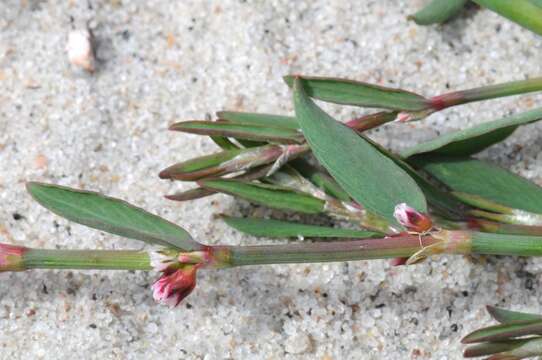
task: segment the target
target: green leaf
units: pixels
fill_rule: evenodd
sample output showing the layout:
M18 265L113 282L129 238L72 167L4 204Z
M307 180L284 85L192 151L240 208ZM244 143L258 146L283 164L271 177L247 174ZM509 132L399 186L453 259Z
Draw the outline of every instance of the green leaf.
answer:
M203 187L242 198L251 202L274 208L312 214L321 213L324 209L324 201L313 197L307 194L276 186L252 183L243 181L228 179L212 179L199 181L199 184Z
M317 106L307 97L300 80L296 80L294 87L294 101L297 119L314 154L319 161L350 196L368 210L388 220L392 224L398 224L393 215L395 206L400 203L406 203L418 211L427 212L425 197L413 179L390 159L384 155L364 138L342 124L337 122Z
M266 127L255 125L232 124L227 122L217 121L187 121L176 123L170 126L170 130L203 135L228 137L258 141L293 144L298 144L304 141L303 137L298 131L284 128Z
M410 162L428 173L449 187L454 191L477 195L491 201L511 208L524 210L535 213L542 214L542 188L527 180L495 165L477 159L465 157L449 157L434 155L424 155L411 158Z
M452 220L464 220L466 215L466 208L462 202L457 199L454 195L448 192L445 192L434 185L422 176L409 164L395 154L369 139L366 140L369 142L383 154L392 160L412 178L417 184L424 194L432 210L438 214Z
M292 129L294 130L299 128L295 117L257 113L250 113L226 111L217 112L218 119L226 120L232 123L251 125L256 125L268 127L275 127Z
M410 111L420 111L429 108L428 99L414 93L398 89L388 88L366 83L336 78L286 76L284 79L290 87L294 86L295 78L300 83L299 87L303 87L307 95L324 101L341 104L348 105Z
M464 351L463 356L466 358L479 357L503 352L512 350L528 342L528 340L507 340L509 341L495 342L490 342L477 344L469 347Z
M281 155L285 152L285 145L267 145L246 149L227 150L214 154L196 158L173 165L163 170L159 174L160 178L167 179L187 180L191 181L250 169L256 167L274 162ZM300 144L291 154L292 158L301 154L304 150Z
M444 155L459 156L464 156L477 153L490 146L503 140L513 133L518 126L534 122L542 119L542 108L540 108L497 120L487 122L462 130L441 136L437 138L427 142L419 144L401 153L402 156L406 158L418 154L431 152Z
M181 192L165 196L167 199L175 201L186 201L201 198L212 195L216 193L216 191L205 188L198 187L196 188ZM232 179L245 180L254 180L259 179L265 177L268 173L272 166L273 165L266 165L251 169L246 172L239 175L233 177Z
M476 3L491 10L528 29L542 36L542 1L538 0L472 0Z
M487 310L492 317L497 321L501 323L509 323L519 321L525 321L542 320L542 316L535 314L526 313L507 310L491 306L487 306Z
M169 200L178 201L186 201L193 200L209 196L214 194L217 192L212 190L204 188L200 187L181 192L178 192L174 194L164 196Z
M218 146L223 150L235 150L240 148L234 144L228 139L224 137L220 136L210 136L211 140Z
M419 25L427 25L445 22L459 13L463 8L467 1L468 0L432 0L429 4L414 14L407 18L414 21Z
M187 180L192 180L208 176L219 174L224 172L224 169L220 165L230 160L243 153L248 153L252 149L233 149L191 159L187 161L175 164L163 170L159 174L160 178Z
M506 340L522 336L540 334L542 333L542 320L532 320L530 321L524 321L497 325L484 328L474 331L463 338L461 342L466 344L490 341L497 341Z
M500 234L510 234L532 236L542 236L542 226L532 226L509 224L504 224L497 222L490 221L481 219L470 219L469 222L470 227L479 231Z
M297 159L291 162L291 164L302 176L306 178L315 185L321 189L327 194L342 201L351 201L350 197L331 176L319 170L315 167L309 164L306 160L302 159Z
M190 234L180 227L164 219L131 205L124 201L118 199L107 197L95 192L77 190L55 185L34 182L30 182L26 184L28 191L36 201L54 213L74 222L114 234L143 241L149 243L191 251L199 249L203 246L191 238Z
M322 226L302 224L276 220L252 218L239 218L226 216L222 218L228 225L240 231L254 236L271 237L326 237L351 238L366 238L382 236L382 234L367 231L335 228Z

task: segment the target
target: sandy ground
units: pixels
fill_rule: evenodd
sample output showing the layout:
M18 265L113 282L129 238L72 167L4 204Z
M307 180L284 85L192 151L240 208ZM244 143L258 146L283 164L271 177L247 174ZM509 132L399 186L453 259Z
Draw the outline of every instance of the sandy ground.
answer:
M88 1L5 1L0 4L0 237L3 242L50 248L139 248L141 244L68 223L35 204L25 192L24 181L31 179L96 190L127 200L185 226L198 240L208 243L265 243L273 240L242 236L212 217L217 213L266 213L263 209L221 195L181 205L164 200L162 195L191 185L159 181L157 172L172 163L217 150L211 142L200 137L167 132L168 123L182 119L198 119L222 109L292 114L290 94L280 76L290 73L346 77L410 89L426 95L541 75L541 38L489 12L472 10L447 25L423 28L404 19L426 1L203 1ZM390 268L386 261L259 267L201 273L195 292L175 311L154 304L149 288L157 274L140 272L44 271L0 275L0 358L93 359L371 359L461 359L459 339L470 330L491 323L483 308L486 303L522 310L541 311L541 261L536 259L443 257L411 268ZM414 125L389 125L373 133L373 138L396 150L442 133L536 106L541 95L531 95L453 108ZM504 143L481 155L542 184L542 125L522 129ZM98 39L98 72L91 76L69 66L64 49L69 29L88 22ZM325 106L342 121L365 112L361 109Z

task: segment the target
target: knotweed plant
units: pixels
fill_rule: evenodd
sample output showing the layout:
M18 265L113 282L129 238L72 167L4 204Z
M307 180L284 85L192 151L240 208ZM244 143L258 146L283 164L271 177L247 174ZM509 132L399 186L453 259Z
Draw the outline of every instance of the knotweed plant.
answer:
M31 269L108 269L157 271L160 275L151 288L155 301L174 307L194 290L198 270L270 264L392 259L394 265L419 263L437 254L491 254L525 256L542 256L542 189L535 184L493 164L472 157L477 153L507 138L519 127L542 119L542 107L440 136L395 154L368 138L363 132L391 122L401 123L423 119L438 111L462 104L542 90L542 77L427 97L411 92L342 79L295 76L286 76L285 81L292 88L295 116L289 116L221 111L215 121L186 121L171 125L172 130L209 136L222 149L218 152L175 164L160 172L160 178L194 182L198 185L191 190L168 195L168 199L179 201L193 200L216 193L224 193L258 204L292 213L321 214L352 223L357 229L320 226L261 218L222 217L226 223L239 231L257 236L299 238L326 238L330 241L309 241L260 246L207 245L196 241L181 227L120 200L95 193L35 182L27 183L28 191L36 201L57 214L72 221L107 232L148 243L151 249L138 251L78 250L46 250L7 245L0 245L0 270L21 271ZM318 106L312 99L381 110L343 123L335 120ZM493 359L515 359L535 348L535 340L510 340L514 343L505 348L492 344L491 351L500 350L513 355ZM509 338L473 337L489 342ZM467 354L490 354L486 351L468 350Z

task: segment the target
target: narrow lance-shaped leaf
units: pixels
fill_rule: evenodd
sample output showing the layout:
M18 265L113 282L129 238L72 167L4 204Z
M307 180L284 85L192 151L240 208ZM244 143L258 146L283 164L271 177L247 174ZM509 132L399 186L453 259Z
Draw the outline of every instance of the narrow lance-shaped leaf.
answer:
M251 202L278 209L294 211L312 214L321 213L324 209L324 201L321 200L307 194L276 186L252 183L242 181L226 179L213 179L209 180L203 180L198 183L203 187L242 198Z
M382 236L381 233L360 230L346 229L304 224L269 219L247 218L239 218L226 216L222 218L228 225L240 231L254 236L271 237L321 237L326 238L330 237L347 238L366 238Z
M487 310L492 317L497 321L501 323L509 323L519 321L525 321L542 320L542 316L535 314L521 312L513 311L491 306L487 306Z
M506 340L508 341L492 342L482 343L471 346L466 349L463 354L464 358L469 358L485 356L499 353L512 350L526 343L529 340Z
M414 21L419 25L427 25L445 22L459 13L467 2L467 0L431 0L426 6L414 14L407 18Z
M530 321L521 321L492 326L477 330L469 334L462 339L462 343L473 343L489 341L495 341L506 340L522 336L540 334L542 333L542 320L532 320Z
M454 196L459 199L466 204L481 209L487 210L496 213L507 214L511 214L518 209L513 209L494 202L486 199L478 195L469 194L460 192L453 192ZM519 210L523 212L523 210Z
M214 154L200 157L173 165L160 172L159 177L166 179L187 180L191 181L206 178L247 170L252 168L271 163L275 161L285 154L292 159L308 151L308 147L305 143L304 145L268 145L246 149L228 150Z
M524 343L511 349L492 356L487 360L515 360L531 358L542 355L542 337L533 337L535 338L526 339Z
M251 113L227 111L222 111L215 114L222 120L226 120L232 123L250 125L256 125L268 127L275 127L292 129L294 130L299 128L295 117L260 113Z
M295 81L300 82L305 90L307 95L325 101L339 104L409 111L420 111L429 108L428 99L414 93L399 89L388 88L366 83L343 79L333 78L298 76L286 76L284 79L289 86L293 88Z
M203 246L194 241L184 229L166 220L118 199L107 197L95 192L82 191L54 185L31 182L27 184L27 189L34 199L49 210L71 221L114 234L143 241L148 243L177 248L187 251L199 250Z
M225 150L235 150L240 148L237 146L228 139L222 136L210 136L211 140L218 146L222 149Z
M342 124L337 122L312 102L305 93L301 80L297 79L294 86L294 101L297 119L309 144L315 156L349 195L369 211L377 214L386 219L392 224L398 224L393 215L395 206L400 203L406 203L418 211L427 212L425 197L413 179L390 159L384 155L364 138Z
M186 201L193 200L205 197L212 195L216 193L216 191L206 188L199 187L185 191L179 192L169 195L165 195L165 199L176 201Z
M165 196L167 199L177 201L185 201L192 200L212 195L216 193L216 191L206 188L200 187L181 192L178 192L174 194ZM254 180L259 179L266 176L273 165L265 165L260 167L252 169L248 171L237 176L233 177L233 179L244 180Z
M510 208L476 195L454 192L453 194L459 199L465 203L479 209L473 209L468 212L470 215L484 218L510 224L534 226L542 226L542 214L534 213L519 209Z
M437 154L459 156L464 156L474 154L505 139L515 131L518 126L528 124L542 119L542 108L537 109L525 112L493 121L486 122L463 130L443 135L437 138L424 143L419 144L401 153L404 158L419 154L432 152Z
M412 157L409 161L449 187L454 191L477 195L481 197L511 208L524 210L535 213L542 214L542 188L531 182L502 168L484 161L466 157L448 157L428 154Z
M542 226L528 226L524 225L504 224L497 222L490 221L482 219L470 219L468 223L469 224L469 228L484 232L487 232L499 234L513 234L517 235L538 236L542 236Z
M491 10L528 29L542 36L542 1L538 0L473 0L474 2Z
M232 124L227 122L219 121L188 121L171 124L170 130L203 135L230 137L238 139L245 139L249 140L291 144L298 144L304 142L303 137L298 131L290 129L273 127L267 127L255 125Z

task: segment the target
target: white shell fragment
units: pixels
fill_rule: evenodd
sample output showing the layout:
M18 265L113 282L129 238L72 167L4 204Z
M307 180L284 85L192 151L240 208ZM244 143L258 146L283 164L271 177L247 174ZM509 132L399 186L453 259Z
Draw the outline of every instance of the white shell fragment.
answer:
M92 33L87 29L81 29L79 30L74 30L69 33L66 49L70 63L91 73L95 71L95 59L93 39Z

